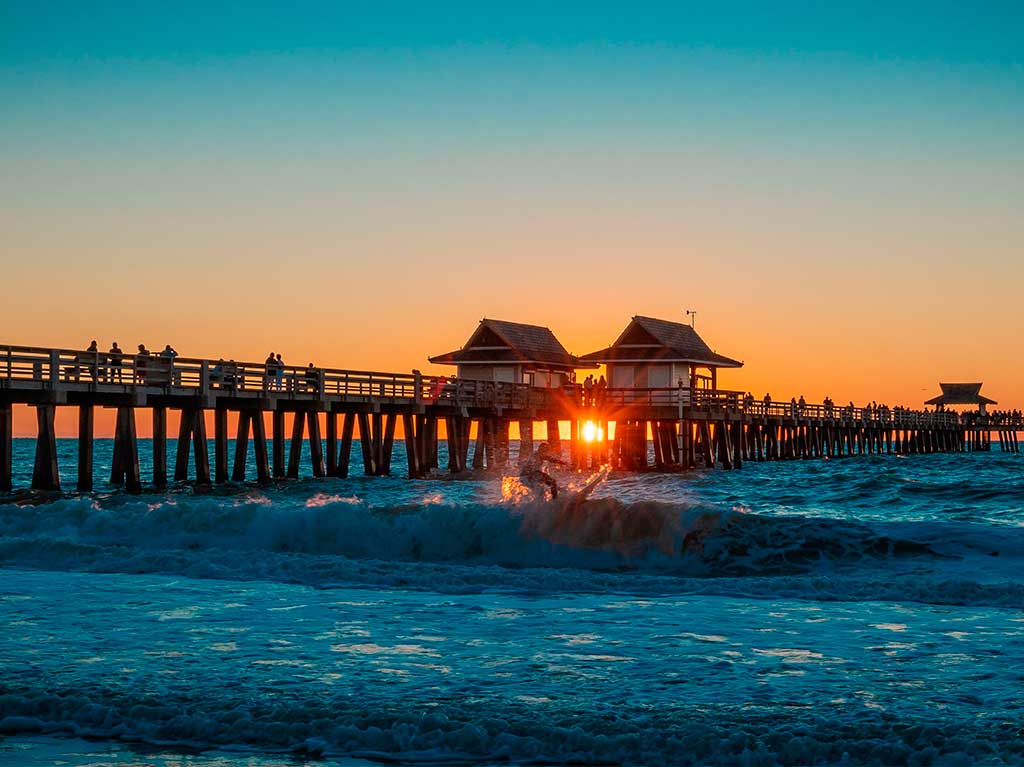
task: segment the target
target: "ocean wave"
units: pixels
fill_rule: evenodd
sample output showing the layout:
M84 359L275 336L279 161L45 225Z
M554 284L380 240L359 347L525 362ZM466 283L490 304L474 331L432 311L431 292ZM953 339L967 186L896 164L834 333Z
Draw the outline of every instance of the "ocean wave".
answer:
M402 763L629 764L762 764L766 765L960 763L1021 764L1024 748L1016 727L998 717L945 720L938 724L907 721L862 705L856 717L849 717L849 702L840 711L827 704L814 707L792 700L782 714L776 707L709 705L689 706L680 701L638 710L595 703L587 712L547 698L492 701L440 697L429 705L374 701L371 692L339 694L306 699L263 697L257 700L221 693L208 701L115 690L61 691L0 686L0 734L39 732L199 749L251 749L310 757L351 756Z
M677 503L592 499L579 508L520 503L447 503L432 497L425 502L373 507L354 497L316 493L297 496L250 491L234 496L165 496L137 499L65 498L41 507L0 505L0 565L35 569L178 574L202 578L263 579L325 587L344 583L445 590L608 591L782 595L819 599L902 599L937 603L1024 606L1024 587L1008 581L980 582L972 568L951 567L965 560L1016 571L1024 552L1024 529L957 522L871 524L828 518L758 514Z

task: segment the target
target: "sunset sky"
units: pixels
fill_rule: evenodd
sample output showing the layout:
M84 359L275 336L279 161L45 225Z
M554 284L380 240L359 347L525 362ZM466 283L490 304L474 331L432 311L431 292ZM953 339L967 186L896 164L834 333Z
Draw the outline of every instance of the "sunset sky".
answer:
M1024 7L1020 3L935 3L922 3L625 3L478 3L166 3L0 2L0 344L83 347L93 338L125 346L173 344L183 355L260 360L273 348L291 363L367 369L432 371L425 358L461 345L482 316L548 325L574 353L590 352L612 341L634 313L684 320L685 309L697 309L697 329L714 348L747 364L722 376L721 385L763 394L920 405L943 380L979 380L1002 407L1024 407L1021 291L1024 281ZM24 412L16 432L35 431Z

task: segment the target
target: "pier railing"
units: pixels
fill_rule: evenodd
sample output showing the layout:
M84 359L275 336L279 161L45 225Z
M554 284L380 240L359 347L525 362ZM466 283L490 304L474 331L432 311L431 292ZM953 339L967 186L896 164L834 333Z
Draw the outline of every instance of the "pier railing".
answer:
M469 380L410 373L394 373L327 368L180 357L168 358L159 353L141 354L18 346L0 346L0 387L56 388L63 387L112 392L140 389L176 393L262 393L312 399L328 397L393 404L449 404L455 407L526 409L559 407L592 407L605 414L626 408L680 407L701 411L783 419L871 423L899 428L968 425L974 427L1005 425L1005 421L973 413L962 417L953 412L927 412L900 408L843 406L752 399L743 392L680 387L612 388L592 391L588 399L578 383L558 389L539 389L528 384Z
M53 388L76 385L83 388L114 392L138 388L199 393L250 393L254 392L312 398L329 396L394 404L447 402L456 406L521 408L550 406L556 401L567 403L572 402L572 393L559 389L539 389L527 384L467 380L413 373L395 373L259 363L231 360L212 360L177 356L172 358L154 352L148 355L4 345L0 350L0 386L10 386L15 383L37 388Z

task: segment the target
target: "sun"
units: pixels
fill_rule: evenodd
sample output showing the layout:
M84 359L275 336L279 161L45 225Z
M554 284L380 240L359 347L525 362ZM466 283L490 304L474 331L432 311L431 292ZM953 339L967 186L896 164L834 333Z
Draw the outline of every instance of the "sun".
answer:
M597 426L591 421L587 421L584 425L582 431L582 437L585 442L598 442L603 441L604 437L603 429L601 427Z

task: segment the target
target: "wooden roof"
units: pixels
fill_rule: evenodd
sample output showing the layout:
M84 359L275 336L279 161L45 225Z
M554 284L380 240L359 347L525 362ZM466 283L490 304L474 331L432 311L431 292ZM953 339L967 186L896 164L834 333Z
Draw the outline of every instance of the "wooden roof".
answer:
M926 401L925 405L951 405L964 404L979 405L983 404L994 405L999 403L980 394L980 390L983 384L979 383L939 383L942 394Z
M690 325L650 317L634 316L628 326L610 347L584 355L581 359L602 363L631 361L652 362L658 361L687 363L710 367L724 367L735 368L742 367L743 363L715 352L705 343Z
M597 367L590 363L580 363L580 359L567 351L548 327L484 318L462 348L440 355L428 358L433 364L518 364L531 365L544 369L572 370L578 367Z

